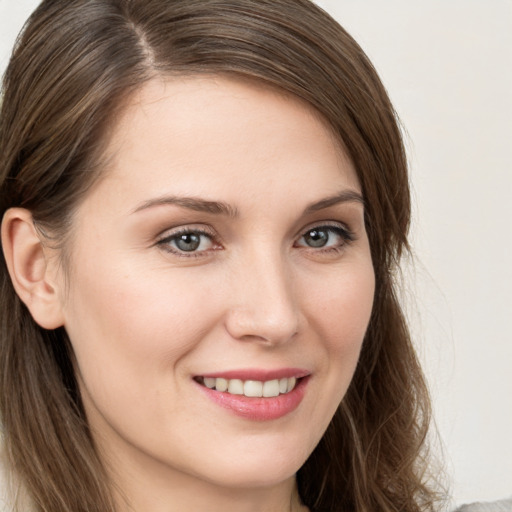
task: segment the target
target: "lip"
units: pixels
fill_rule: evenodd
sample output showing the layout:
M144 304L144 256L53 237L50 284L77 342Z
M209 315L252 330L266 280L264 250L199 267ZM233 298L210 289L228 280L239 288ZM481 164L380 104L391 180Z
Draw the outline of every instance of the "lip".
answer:
M204 395L217 405L244 419L261 422L275 420L285 416L296 410L304 397L309 380L310 372L299 369L288 368L276 370L257 370L253 369L229 371L202 375L202 377L263 381L284 378L295 377L299 379L294 389L286 394L282 394L276 397L261 398L247 397L243 395L235 395L225 392L221 392L208 388L193 379L195 384Z
M294 377L298 379L304 377L308 376L311 372L307 370L298 368L263 369L247 368L249 369L241 369L203 374L199 375L202 377L209 378L223 378L228 380L232 379L249 380L265 381L277 379Z

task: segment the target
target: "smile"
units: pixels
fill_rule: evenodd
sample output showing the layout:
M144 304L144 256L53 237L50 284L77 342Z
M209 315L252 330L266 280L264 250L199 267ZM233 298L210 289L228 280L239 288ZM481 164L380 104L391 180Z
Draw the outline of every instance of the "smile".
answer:
M264 381L219 378L211 377L199 377L195 379L207 388L221 392L225 392L232 395L242 395L253 398L270 398L289 393L294 389L298 381L296 377L283 378Z

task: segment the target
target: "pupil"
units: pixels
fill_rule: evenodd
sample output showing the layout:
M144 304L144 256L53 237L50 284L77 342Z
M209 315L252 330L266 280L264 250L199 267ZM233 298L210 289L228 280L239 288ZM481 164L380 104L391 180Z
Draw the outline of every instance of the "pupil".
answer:
M180 235L176 242L177 247L181 250L188 252L196 250L200 244L200 236L192 233L187 233L189 234L184 234Z
M328 235L326 231L320 230L311 230L305 237L307 244L313 247L321 247L325 246L328 240Z

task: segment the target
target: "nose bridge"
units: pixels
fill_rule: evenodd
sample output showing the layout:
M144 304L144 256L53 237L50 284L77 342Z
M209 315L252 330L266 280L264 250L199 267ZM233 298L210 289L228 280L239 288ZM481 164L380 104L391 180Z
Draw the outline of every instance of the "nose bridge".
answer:
M258 339L270 343L280 343L288 340L296 334L299 326L299 312L292 279L290 266L280 250L261 247L252 251L240 260L237 271L233 276L237 282L233 284L232 307L228 315L228 329L233 337L240 339Z

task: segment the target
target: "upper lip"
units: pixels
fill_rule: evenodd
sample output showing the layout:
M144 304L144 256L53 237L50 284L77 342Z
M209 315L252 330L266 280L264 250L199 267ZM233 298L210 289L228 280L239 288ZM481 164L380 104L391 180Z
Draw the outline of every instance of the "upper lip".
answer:
M253 368L247 368L245 369L239 369L201 374L200 377L211 378L223 378L227 380L238 379L245 381L249 380L260 381L268 381L278 379L295 377L296 378L304 377L312 373L308 370L300 368L259 369Z

